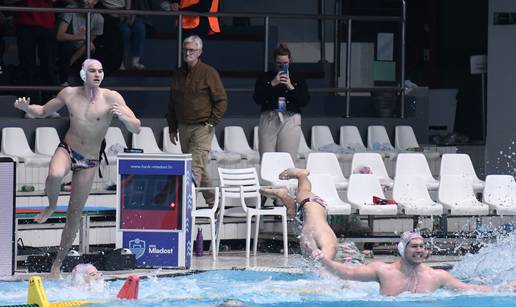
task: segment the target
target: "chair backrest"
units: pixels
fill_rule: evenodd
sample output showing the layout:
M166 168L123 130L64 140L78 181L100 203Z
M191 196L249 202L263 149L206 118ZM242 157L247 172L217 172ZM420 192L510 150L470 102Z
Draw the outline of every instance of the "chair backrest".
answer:
M182 154L182 151L181 146L179 140L179 136L177 133L177 141L175 146L170 140L169 131L169 127L167 126L163 128L163 150L166 152L174 154Z
M401 203L409 203L422 200L433 202L428 192L425 182L420 180L420 176L404 175L396 176L393 188L393 199Z
M259 179L255 168L232 169L218 168L218 170L221 188L221 194L224 202L226 198L233 199L249 199L254 204L258 206L260 205ZM247 211L246 201L240 201L244 211ZM241 186L243 192L241 196Z
M509 175L487 175L485 182L485 187L483 193L483 198L484 202L489 204L496 205L501 205L512 206L516 205L516 182L513 176Z
M37 127L35 133L35 151L37 154L41 154L49 156L52 156L60 142L60 139L56 129L53 127Z
M371 170L372 174L380 178L390 178L388 174L384 163L380 154L378 153L355 153L353 156L351 166L351 173L358 169L362 167L367 167Z
M373 175L369 174L351 174L349 179L349 183L347 191L347 198L349 202L356 204L373 204L373 195L381 198L385 198L381 185L377 177Z
M419 147L419 144L417 140L414 132L411 126L405 125L395 126L395 148L399 150L405 150L409 148L415 148Z
M158 146L156 139L152 130L150 127L140 127L140 133L136 134L132 133L132 148L140 148L144 150L144 153L163 153Z
M468 154L456 154L445 154L442 156L440 168L440 177L447 175L459 175L464 177L468 177L477 180L479 180L474 169L472 162Z
M318 151L320 147L331 144L335 144L333 137L330 130L328 126L320 125L316 125L311 127L311 146L312 150L314 150Z
M214 134L212 140L211 147L211 151L219 152L223 152L223 150L220 145L216 136L216 134Z
M23 129L19 127L2 127L2 132L1 149L2 153L15 156L25 156L33 154L33 152L30 147Z
M121 146L123 148L127 148L127 145L121 130L119 127L109 127L108 129L105 137L106 141L106 152L108 153L111 146L116 144Z
M307 154L311 152L311 150L306 141L306 139L304 136L303 132L301 130L300 139L298 150L298 156L302 158L306 157Z
M252 151L250 147L244 131L242 127L238 126L226 126L224 129L224 149L227 151L239 153L246 153Z
M337 157L334 153L317 152L315 153L309 153L307 161L306 169L310 171L310 174L325 174L329 176L335 182L341 182L346 181L342 171Z
M328 184L332 179L330 175L319 173L311 173L308 177L311 183L311 190L312 192L328 202L332 200L340 199L335 185Z
M368 135L367 144L368 148L374 150L378 150L377 146L380 146L382 150L393 149L393 147L386 130L384 126L378 125L371 125L373 126L368 126ZM386 148L386 147L390 147L391 148Z
M401 176L417 176L421 178L425 181L431 180L435 180L432 175L427 161L425 156L421 153L401 153L397 155L396 168L396 177Z
M253 150L258 151L259 151L259 128L258 126L254 126L253 133Z
M265 152L262 157L260 169L260 177L264 180L270 182L274 182L279 181L278 176L281 172L288 168L294 168L295 166L292 158L289 153L285 152Z
M348 146L365 151L366 149L359 131L357 127L355 126L341 126L340 129L340 135L339 144L342 146Z
M440 203L447 204L456 204L470 200L476 199L472 184L471 179L460 175L452 175L448 174L440 177L440 183L438 193L438 198Z

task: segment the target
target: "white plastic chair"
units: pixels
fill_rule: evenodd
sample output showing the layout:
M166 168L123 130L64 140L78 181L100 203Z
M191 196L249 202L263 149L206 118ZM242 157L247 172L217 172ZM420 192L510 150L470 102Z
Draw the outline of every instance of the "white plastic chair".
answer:
M123 151L124 148L127 148L127 145L121 130L119 127L109 127L106 134L105 138L106 142L106 152L108 159L109 163L116 163L117 156L113 153L116 153L110 148L117 148L117 150Z
M342 171L338 160L335 154L331 153L320 152L316 153L310 153L308 156L306 168L311 174L325 174L329 176L337 189L345 189L348 185L348 181L344 176Z
M477 216L489 214L489 206L478 201L475 195L471 181L471 178L460 175L455 175L447 174L440 177L440 184L438 192L438 200L443 206L447 214L452 215L473 215Z
M258 126L254 126L253 133L253 150L258 151L259 151L259 128Z
M1 152L6 155L15 157L17 160L17 162L22 162L28 167L41 167L45 166L48 167L51 157L49 156L37 154L32 151L28 143L25 133L23 129L19 127L5 127L2 129Z
M464 178L469 178L475 190L480 191L484 188L485 183L481 180L477 176L470 158L468 154L444 154L441 160L440 173L440 177L451 175L456 175L461 176Z
M378 153L355 153L352 160L351 167L351 171L352 173L358 169L365 166L370 168L371 172L379 179L381 184L391 188L394 182L389 176L386 169L385 165L380 154Z
M341 200L336 189L334 185L328 184L332 179L329 175L317 173L311 174L308 177L311 183L312 192L322 198L327 204L328 215L347 215L351 214L351 205Z
M489 205L494 214L501 215L516 215L516 183L514 177L510 175L488 175L485 182L485 186L483 194L483 202Z
M419 148L420 146L418 142L412 127L407 125L401 125L395 127L395 149L399 151L406 151L415 148ZM432 160L436 160L440 158L441 154L436 151L431 151L424 149L423 153L427 159Z
M249 258L250 254L250 243L252 218L256 215L255 223L254 246L254 255L256 255L260 221L260 217L263 215L281 216L282 220L284 256L288 256L287 219L285 206L262 209L260 203L261 199L259 181L255 168L235 169L228 169L220 168L218 169L221 186L221 207L218 224L219 234L217 238L217 251L220 241L220 232L222 228L224 216L241 217L246 217L246 224L247 228L246 235L246 257ZM235 199L240 200L240 207L232 208L226 208L226 202L231 199ZM248 204L256 206L253 208Z
M379 197L385 199L382 187L377 177L370 174L351 174L347 191L347 200L351 205L352 209L356 210L359 215L396 215L398 210L397 205L377 205L373 203L373 196Z
M206 218L210 220L211 240L212 256L215 261L218 254L216 234L215 221L215 215L219 205L219 191L218 187L209 187L205 188L203 187L201 188L195 188L193 203L192 216L192 229L195 229L196 218ZM201 208L197 208L197 192L206 189L210 189L214 190L214 202L213 207ZM192 237L194 232L192 230ZM193 249L193 243L192 246Z
M363 142L362 138L358 129L356 126L341 126L340 129L339 143L341 147L348 148L355 152L366 152L367 150Z
M395 179L393 190L393 198L398 204L402 213L406 215L427 216L441 215L443 212L443 206L433 201L428 192L425 182L421 180L421 177L416 175L405 175L397 175Z
M301 132L300 137L300 141L298 151L298 159L306 159L309 153L312 152L312 151L308 145L304 136L303 132Z
M333 137L330 130L328 126L318 125L316 125L311 127L311 149L314 151L320 151L320 148L326 145L334 145L338 146L334 141Z
M181 147L179 139L179 135L177 133L177 140L175 145L170 141L169 128L168 126L167 126L163 128L163 151L168 153L177 154L181 154L183 153Z
M156 139L152 130L150 127L141 127L139 134L132 133L132 148L139 148L143 149L144 153L164 153L158 146Z
M295 167L294 163L290 154L286 152L264 152L262 158L260 168L260 176L266 185L279 186L285 186L289 188L289 190L295 188L297 185L297 179L282 180L278 178L279 174L288 168L293 168Z
M372 125L368 127L368 136L367 141L368 149L371 150L377 151L394 153L394 148L391 142L386 130L384 126L378 125Z
M422 153L400 153L397 158L396 167L396 178L400 176L416 176L422 181L426 184L427 189L432 190L437 190L439 186L439 181L435 179L432 175L427 161L425 157Z
M259 153L251 149L248 142L244 131L242 127L238 126L226 126L224 129L224 149L230 152L234 152L240 154L242 158L246 159L250 163L258 163L260 158Z
M224 151L220 146L218 141L216 135L214 134L211 145L211 149L209 155L209 159L211 160L215 160L220 163L231 165L238 165L242 159L240 154L231 152Z
M35 153L48 156L53 156L57 147L60 143L60 139L56 129L53 127L37 127L35 133Z

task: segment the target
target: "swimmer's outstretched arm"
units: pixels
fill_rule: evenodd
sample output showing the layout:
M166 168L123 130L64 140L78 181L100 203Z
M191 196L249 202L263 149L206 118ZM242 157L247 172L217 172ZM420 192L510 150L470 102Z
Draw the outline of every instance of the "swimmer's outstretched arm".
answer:
M128 107L124 99L119 93L115 91L110 91L110 97L112 100L112 113L117 116L119 120L123 122L126 128L131 132L137 134L140 132L141 123L139 119L135 115L133 111Z
M319 260L331 271L342 279L360 281L365 282L374 281L378 282L377 270L383 263L375 262L371 263L367 265L349 265L338 262L328 258L321 250L317 249L313 251L312 255L315 259Z
M44 105L38 105L30 104L30 97L20 97L14 101L14 107L19 109L35 117L43 118L55 112L61 108L65 105L66 96L70 90L69 88L65 88L59 92L58 96L50 100Z
M438 276L442 287L453 290L458 291L464 291L487 292L491 292L496 290L496 288L491 286L484 285L468 284L463 282L456 278L448 272L443 270L437 270L439 275Z

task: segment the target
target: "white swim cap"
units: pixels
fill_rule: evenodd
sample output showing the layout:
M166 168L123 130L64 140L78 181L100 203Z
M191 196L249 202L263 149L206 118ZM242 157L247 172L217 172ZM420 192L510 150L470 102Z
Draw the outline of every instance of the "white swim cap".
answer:
M411 240L415 239L419 239L424 240L420 233L415 231L406 231L401 235L401 239L399 243L398 244L398 251L401 257L405 259L405 250L406 246L410 243Z
M93 64L99 64L102 68L102 63L99 61L95 59L86 59L83 63L80 72L80 76L83 81L86 81L86 72L89 66Z

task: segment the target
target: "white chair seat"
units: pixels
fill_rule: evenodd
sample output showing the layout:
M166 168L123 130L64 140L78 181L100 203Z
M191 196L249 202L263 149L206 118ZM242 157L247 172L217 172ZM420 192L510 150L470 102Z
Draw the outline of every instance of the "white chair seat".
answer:
M350 203L352 208L357 211L361 215L396 215L398 211L398 207L395 205L379 205L373 204L373 195L381 198L385 198L381 185L377 177L371 174L353 174L350 176L347 194L348 202Z
M393 198L398 204L402 213L406 215L420 215L424 216L433 215L441 215L443 212L443 206L433 201L430 196L427 189L426 183L421 179L420 175L409 175L401 174L396 176L395 183L393 189Z
M251 149L248 142L244 131L242 127L238 126L226 126L224 129L224 149L230 152L234 152L240 154L241 158L247 160L249 164L255 164L259 162L260 156L258 152Z
M388 175L387 170L380 154L378 153L358 153L354 154L351 166L351 171L352 173L357 169L364 166L369 167L373 175L375 175L379 180L381 184L390 188L393 186L394 182Z
M177 133L177 139L176 144L173 144L170 139L169 128L168 126L167 126L163 128L163 151L168 153L177 154L181 154L183 153L179 139L179 135Z
M310 153L307 160L307 164L306 169L312 174L325 174L329 176L337 189L342 190L347 188L348 184L348 180L344 176L337 158L335 154L329 153L317 152L319 153Z
M286 169L295 167L294 163L289 153L285 152L264 152L262 158L260 169L260 176L262 180L265 185L278 186L283 186L288 187L292 192L297 186L297 179L282 180L278 178L279 174Z
M328 215L347 215L351 214L351 205L341 200L334 185L328 184L328 183L333 181L330 176L326 174L314 173L316 174L310 174L308 177L311 183L312 188L312 192L322 198L327 204Z
M193 194L194 196L194 202L193 200L194 207L192 211L192 229L195 229L196 218L208 218L210 222L211 238L212 257L215 260L218 254L217 238L216 234L215 219L215 215L218 208L219 202L219 191L218 187L210 187L208 188L196 188ZM196 196L198 191L203 190L208 189L214 189L214 205L210 208L197 208L197 200ZM192 237L194 232L192 230ZM193 249L193 243L192 246Z
M480 180L476 174L471 160L468 154L444 154L441 160L440 173L440 177L448 175L455 175L460 176L465 179L470 179L469 183L470 182L473 186L476 191L481 191L485 185L484 181Z
M484 203L488 204L493 213L500 215L516 215L516 183L514 177L510 175L487 175L485 185L483 196Z
M143 149L144 153L156 153L160 154L164 152L159 148L156 139L152 130L150 127L141 127L138 134L132 133L132 148L139 148Z
M422 153L400 153L397 158L396 169L396 177L403 176L416 176L421 180L425 182L427 189L432 190L437 190L439 186L439 181L435 179L432 175L427 161L425 157Z
M109 163L114 165L117 160L117 155L119 152L123 152L123 148L127 148L127 145L121 130L119 127L109 127L106 134L105 138L106 142L106 149L105 149L108 160Z
M431 200L425 199L414 199L409 202L405 203L401 201L398 204L400 208L405 215L419 215L426 216L441 215L443 212L443 206Z
M461 175L443 175L440 179L440 184L438 194L439 201L447 213L451 215L485 215L489 214L489 205L480 202L476 199L470 178L466 178Z
M58 145L59 145L60 141L57 131L54 127L37 127L35 133L35 153L48 156L53 156Z
M31 149L26 138L25 133L22 128L18 127L3 127L2 132L1 149L2 153L7 155L16 157L18 161L23 163L29 167L47 167L52 157L43 155L35 154Z

